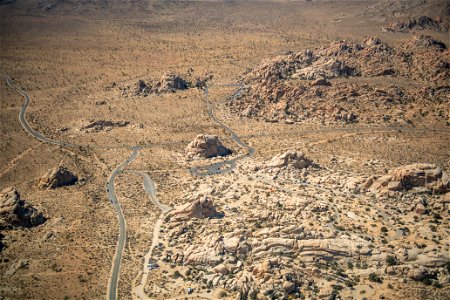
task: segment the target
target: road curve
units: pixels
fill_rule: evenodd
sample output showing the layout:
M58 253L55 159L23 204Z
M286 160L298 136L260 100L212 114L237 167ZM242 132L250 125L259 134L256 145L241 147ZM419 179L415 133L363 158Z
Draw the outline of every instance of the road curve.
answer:
M156 194L156 188L154 183L146 172L131 170L127 172L131 172L141 176L144 180L144 189L147 194L154 205L158 207L162 212L155 224L153 229L152 240L150 248L144 258L143 270L139 274L135 281L135 283L142 274L142 276L139 285L133 285L132 295L133 299L149 299L145 293L144 289L150 270L146 267L148 262L152 255L154 249L159 241L159 234L161 225L164 217L166 213L172 209L172 208L163 204L157 199Z
M247 150L247 153L234 158L202 166L198 166L190 168L189 171L193 176L208 176L218 174L223 174L228 172L232 170L236 167L236 162L241 159L252 156L255 152L255 149L244 142L240 138L234 131L216 117L213 112L213 109L208 97L209 95L209 90L207 85L204 90L205 100L207 107L207 112L208 116L212 119L212 121L221 127L229 133L231 137L238 145ZM240 88L230 97L235 97L240 94L243 85L239 85Z
M130 157L128 158L112 171L106 185L106 190L109 200L116 210L119 223L119 236L112 268L111 275L108 285L107 299L117 299L117 287L120 271L120 265L123 251L126 239L126 224L120 204L116 197L114 185L114 180L117 175L122 172L127 165L137 158L138 152L142 147L140 146L106 146L96 145L95 148L110 149L125 148L130 149L133 151ZM82 146L75 144L48 138L33 129L26 120L26 111L30 103L30 97L25 91L17 86L10 77L4 74L0 73L0 76L4 78L8 86L15 90L23 96L25 100L19 113L19 121L26 132L38 140L42 142L68 148L74 148Z
M108 195L109 200L116 210L119 223L119 232L118 241L112 268L111 276L108 283L108 294L107 298L111 300L117 299L118 289L117 290L120 272L120 268L122 255L126 240L126 223L124 218L122 209L118 200L116 196L114 182L115 178L118 174L123 172L125 167L133 161L135 160L138 155L140 148L139 146L135 146L132 153L130 157L128 158L113 170L107 182L106 187L106 191Z
M30 103L30 98L28 94L23 90L17 86L9 76L0 73L0 76L4 78L8 86L15 90L23 96L25 100L23 104L19 113L19 121L26 132L39 141L51 144L56 145L67 147L77 147L77 145L60 141L55 140L44 136L40 133L31 128L25 117L26 111Z

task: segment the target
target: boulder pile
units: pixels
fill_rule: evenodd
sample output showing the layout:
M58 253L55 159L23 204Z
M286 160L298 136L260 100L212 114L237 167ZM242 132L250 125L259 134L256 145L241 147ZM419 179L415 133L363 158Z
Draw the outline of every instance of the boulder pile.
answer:
M231 154L232 150L224 146L217 136L213 135L207 135L201 134L196 137L185 149L185 153L188 158L198 157L209 158L220 156L225 156Z
M92 121L87 125L81 128L81 131L90 132L109 131L113 129L114 128L121 127L125 127L129 125L131 123L128 121L119 121L103 120L100 120L96 121Z
M40 188L44 188L51 189L75 184L78 180L78 177L65 167L60 165L51 169L40 178L38 184Z
M237 97L231 97L227 105L235 112L242 116L261 119L267 122L339 124L360 123L392 123L409 124L413 121L407 117L408 113L414 118L427 118L432 122L446 123L448 119L448 110L441 105L446 102L447 83L450 79L448 55L445 44L429 37L412 37L399 48L394 48L375 37L369 37L360 42L340 41L325 47L283 55L267 60L242 77L244 87ZM381 78L387 78L382 82L390 82L392 77L421 82L416 86L385 84L380 84ZM419 112L429 111L431 107L439 111L438 116ZM354 77L362 77L364 80L355 80ZM410 111L413 103L416 111ZM433 47L436 51L430 51Z
M150 94L154 94L173 93L180 90L185 90L191 87L192 83L187 80L181 75L173 72L169 72L164 74L160 80L152 81L147 83L141 79L137 82L134 91L134 95L139 95L146 96Z
M0 229L6 228L21 227L31 227L39 225L45 222L45 218L41 212L40 212L30 204L20 198L19 192L15 188L6 188L0 192Z
M271 159L266 165L271 168L276 168L291 167L297 169L301 169L306 168L314 164L310 159L309 159L301 152L293 150L288 150L286 152L276 156Z
M417 163L396 168L391 170L385 176L372 176L368 178L351 179L347 185L350 189L365 190L369 190L381 195L389 194L394 192L411 190L417 188L423 188L438 193L444 193L449 190L450 184L448 175L442 171L442 169L433 164Z

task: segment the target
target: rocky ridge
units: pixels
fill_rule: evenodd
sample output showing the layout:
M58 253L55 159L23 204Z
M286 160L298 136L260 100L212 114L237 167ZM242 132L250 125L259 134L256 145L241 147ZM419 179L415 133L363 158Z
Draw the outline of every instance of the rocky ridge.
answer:
M450 78L449 63L449 55L445 45L441 42L426 36L414 37L399 48L393 48L377 38L369 37L359 43L347 41L336 42L326 47L281 55L266 61L243 76L242 81L244 86L239 95L231 98L227 104L234 111L243 116L261 119L269 122L338 124L359 123L371 124L376 123L386 123L407 124L426 118L432 122L448 123L448 111L444 105L449 88L447 83ZM414 81L414 86L402 84L380 84L380 78L385 82Z
M445 21L440 18L431 18L427 16L422 16L415 18L404 21L397 21L382 27L382 31L389 32L400 32L405 33L412 30L429 30L443 32L448 32L449 28L449 24L448 21Z

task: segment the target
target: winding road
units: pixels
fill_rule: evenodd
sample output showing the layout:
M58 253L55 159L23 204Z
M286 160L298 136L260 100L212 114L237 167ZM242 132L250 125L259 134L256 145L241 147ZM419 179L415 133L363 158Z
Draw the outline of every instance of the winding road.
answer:
M172 208L161 203L157 198L156 193L156 189L155 185L147 173L140 171L136 171L132 170L128 172L134 173L143 177L144 181L144 189L147 194L154 205L158 207L162 212L155 224L153 230L151 246L144 258L143 270L139 273L135 281L136 282L140 276L142 276L139 285L133 285L133 298L144 299L148 298L145 293L144 289L150 270L146 267L152 255L154 249L159 242L159 234L161 225L164 217L166 213L172 209Z
M130 157L128 158L112 171L106 185L106 190L109 199L116 211L119 223L119 233L115 256L113 260L111 275L108 284L108 299L113 300L117 299L117 289L120 272L121 259L126 239L126 224L120 204L115 194L114 181L116 176L123 171L126 166L136 159L138 152L142 147L140 146L102 146L94 145L93 148L115 149L120 148L130 149L133 151ZM0 73L0 76L3 77L7 85L23 96L25 100L19 113L19 121L26 132L39 141L50 144L70 148L74 148L84 146L56 140L46 137L32 128L31 127L26 119L26 111L31 101L29 96L24 90L17 86L9 76Z
M213 109L208 97L209 95L209 89L207 85L204 90L205 100L207 107L207 113L211 120L229 133L231 137L238 145L247 150L247 153L233 158L207 165L194 167L189 170L193 176L208 176L218 174L223 174L228 172L232 170L236 167L236 162L241 159L252 156L255 153L255 149L242 141L238 135L230 128L225 124L218 119L213 113ZM242 85L239 85L240 88L230 97L235 97L240 93L242 89Z

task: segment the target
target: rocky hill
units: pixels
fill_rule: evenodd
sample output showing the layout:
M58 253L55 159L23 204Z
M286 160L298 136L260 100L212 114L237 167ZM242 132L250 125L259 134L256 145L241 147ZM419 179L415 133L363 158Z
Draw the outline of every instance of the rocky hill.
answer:
M242 77L244 87L237 97L231 98L228 105L242 116L263 119L270 122L334 124L338 123L393 124L419 123L429 122L443 125L448 122L447 95L449 91L448 82L450 78L449 65L449 54L445 44L428 36L419 36L411 39L398 48L394 48L377 38L367 38L360 42L340 41L325 47L281 55L266 61Z

